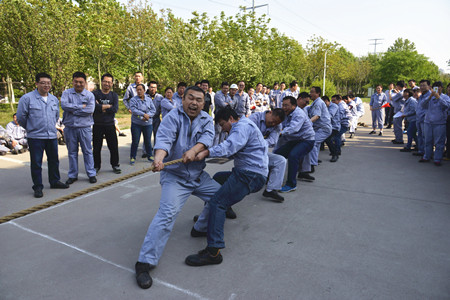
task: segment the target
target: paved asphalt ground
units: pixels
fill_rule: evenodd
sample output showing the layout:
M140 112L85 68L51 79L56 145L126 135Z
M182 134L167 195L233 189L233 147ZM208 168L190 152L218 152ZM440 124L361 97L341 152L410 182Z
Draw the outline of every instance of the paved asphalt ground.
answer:
M449 183L450 161L440 167L419 163L417 157L398 151L402 147L389 143L393 136L392 130L386 130L383 137L367 135L371 128L359 127L356 138L348 139L338 163L329 163L328 150L320 153L321 164L314 174L316 181L312 183L300 182L297 191L285 195L285 203L276 203L261 197L262 191L247 197L234 207L239 218L225 222L226 247L222 252L225 261L220 265L196 268L185 265L184 258L206 246L204 238L191 238L192 217L202 209L202 201L192 196L179 215L159 266L151 272L155 284L148 290L142 290L135 284L134 265L147 228L157 210L160 196L159 174L147 173L36 213L0 225L0 299L450 299L450 187ZM44 173L44 198L33 199L28 154L0 156L0 217L90 186L85 174L67 190L50 190ZM119 138L123 175L150 166L142 160L132 167L128 163L130 140L129 136ZM112 173L105 145L103 167L98 176L99 183L121 176ZM68 162L66 147L60 146L60 167L63 180L67 179ZM208 164L206 170L212 175L218 171L231 169L232 161L224 164ZM369 125L370 116L367 108L364 120ZM83 162L80 154L80 169L84 174Z

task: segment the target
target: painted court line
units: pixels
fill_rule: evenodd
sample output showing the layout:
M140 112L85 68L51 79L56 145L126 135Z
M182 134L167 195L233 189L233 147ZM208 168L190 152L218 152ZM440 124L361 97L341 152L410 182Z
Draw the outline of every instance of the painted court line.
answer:
M10 224L16 226L16 227L25 231L41 237L54 242L65 246L91 257L116 267L134 274L135 272L134 270L113 262L98 255L75 246L59 240L50 236L33 230L18 224L13 221L11 221L5 224ZM198 294L182 288L167 282L160 280L156 278L152 278L154 282L162 285L169 288L180 292L197 299L207 300L208 299Z

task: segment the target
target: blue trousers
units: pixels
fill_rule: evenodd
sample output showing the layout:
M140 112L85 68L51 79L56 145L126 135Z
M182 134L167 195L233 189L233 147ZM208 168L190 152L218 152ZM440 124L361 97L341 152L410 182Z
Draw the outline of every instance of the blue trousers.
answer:
M329 149L332 156L336 156L339 155L338 148L338 144L340 144L340 140L341 136L340 131L336 130L332 130L332 132L331 134L325 141Z
M313 148L310 153L311 165L316 166L318 165L318 159L320 148L321 143L325 141L330 135L332 132L331 128L321 128L317 130L315 130L315 144Z
M417 128L416 121L411 121L413 122L409 122L407 133L408 140L406 146L406 148L410 149L412 145L412 141L414 140L417 146L417 137L416 132L417 134Z
M383 111L381 107L380 109L371 111L372 115L372 128L375 129L377 128L377 124L379 129L383 129Z
M286 185L292 187L296 187L297 183L296 177L299 165L300 160L304 158L308 153L310 153L314 146L314 140L303 140L301 141L290 141L273 151L273 153L278 154L288 159L288 173L287 178Z
M138 261L156 266L159 261L174 225L177 217L185 203L191 194L196 196L203 200L206 204L198 220L194 226L196 230L206 232L207 228L209 212L209 207L208 203L210 199L219 189L220 185L210 177L208 173L202 172L198 179L193 181L188 181L169 172L163 171L160 178L161 188L161 193L160 206L149 227L140 251Z
M91 127L64 127L64 135L68 151L69 163L69 169L68 178L78 178L78 151L80 146L82 150L85 168L88 177L96 176L96 172L94 168L94 162L92 148L92 131Z
M434 124L424 123L425 139L425 150L424 159L430 159L433 154L433 146L435 146L434 157L434 161L441 161L443 157L444 147L445 147L446 129L446 124Z
M270 191L275 190L280 190L282 187L282 183L283 183L286 166L286 160L283 156L276 154L272 153L268 153L269 163L268 168L269 166L269 174L268 179L267 186L266 190L270 192Z
M130 158L131 158L135 159L136 157L138 147L140 139L141 134L141 132L144 138L144 142L145 152L147 156L148 157L152 156L151 136L152 134L152 124L145 126L140 125L133 123L132 122L131 127L132 141L130 153Z
M340 136L339 137L339 143L337 143L337 151L338 155L341 155L342 139L342 135L343 135L347 132L348 128L348 126L345 126L341 124L341 128L339 132Z
M423 122L416 121L417 135L417 140L418 152L422 154L426 153L425 152L425 146L424 127L424 122L422 121Z
M28 138L28 142L30 157L30 165L31 173L33 184L33 190L39 189L43 189L42 178L42 167L43 153L45 150L48 164L48 174L50 185L54 184L60 180L59 166L58 151L58 144L57 139L38 139Z
M214 179L223 184L210 200L209 205L209 214L207 236L207 242L209 247L221 248L225 248L224 235L224 226L226 215L226 210L231 206L241 201L247 194L258 192L265 185L267 178L260 174L254 172L233 168L231 172L219 172L214 175Z
M394 118L393 121L394 130L395 140L399 142L403 142L403 130L402 128L403 118L399 117L400 118Z

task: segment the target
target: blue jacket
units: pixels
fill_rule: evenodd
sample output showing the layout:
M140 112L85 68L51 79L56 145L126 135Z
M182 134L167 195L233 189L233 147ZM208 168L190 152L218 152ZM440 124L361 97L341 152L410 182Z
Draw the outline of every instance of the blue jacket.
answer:
M393 96L392 97L392 105L394 108L394 113L401 111L404 105L405 101L403 98L403 91L399 91L401 92L397 93Z
M156 93L153 97L146 93L152 100L155 108L155 112L153 116L153 121L159 119L160 119L161 114L162 110L161 107L161 103L164 98L161 94Z
M233 109L235 109L235 102L228 94L226 95L223 94L221 90L215 94L214 100L215 106L215 111L217 111L224 108L228 105Z
M426 111L427 113L427 108L424 108L421 104L424 100L429 98L431 93L431 91L427 91L427 93L421 95L417 101L418 102L416 108L416 120L421 123L424 122Z
M417 101L415 98L411 97L409 99L405 101L405 103L403 113L407 121L411 122L415 122L416 120L416 111Z
M342 126L348 127L349 123L349 118L350 112L348 107L346 103L342 100L339 103L339 111L340 115L341 125Z
M371 100L369 105L372 106L373 109L381 109L382 107L387 101L388 100L386 94L384 93L378 94L376 93L371 96Z
M145 100L143 100L138 96L131 98L129 103L129 107L132 113L132 117L131 119L132 123L142 126L147 126L152 125L152 118L156 111L155 107L151 98L145 93ZM150 120L147 121L143 119L144 114L148 114L150 116Z
M93 94L85 89L81 93L77 93L74 88L70 88L62 93L61 102L61 106L64 111L63 116L63 124L67 127L77 127L75 128L89 127L94 124L93 117L93 113L95 109L95 98Z
M296 107L285 119L282 123L282 127L281 136L278 141L277 148L289 141L308 140L315 141L315 134L312 123L302 108Z
M339 131L341 127L341 121L339 109L338 105L337 105L334 103L330 103L329 107L328 105L328 109L331 119L331 124L332 130L336 130Z
M243 92L242 96L239 95L239 91L234 95L233 100L235 103L235 111L238 115L240 117L248 115L250 112L250 107L249 102L250 102L248 94L245 92Z
M169 153L164 160L165 162L181 158L184 153L200 142L208 148L212 146L215 132L212 117L203 111L192 121L184 111L182 107L177 107L169 112L162 120L157 132L155 150L161 149ZM169 172L188 181L196 180L200 175L206 165L205 160L201 161L196 161L186 164L180 163L164 167L163 172Z
M316 98L310 106L308 113L309 118L311 118L315 116L319 116L319 119L314 122L313 123L313 127L315 131L322 129L329 130L331 134L331 120L330 115L328 109L326 105L320 97Z
M237 122L232 124L232 127L226 140L218 145L214 146L209 149L210 157L230 157L234 158L234 167L237 169L249 171L260 174L267 177L268 173L268 147L258 127L250 119L243 117Z
M161 113L163 118L173 109L177 108L179 106L176 101L167 99L168 98L164 98L161 102Z
M267 112L255 112L257 113L252 113L249 117L250 120L253 121L260 130L268 145L268 147L273 147L277 144L281 130L282 128L280 123L276 126L267 128L265 123L266 117Z
M56 123L59 118L59 101L55 96L48 94L47 102L44 101L37 89L26 94L20 98L16 114L19 124L26 129L28 138L43 139L56 139L57 137Z
M421 104L423 108L427 109L425 116L424 122L431 124L446 124L447 116L447 111L450 106L450 98L446 95L441 93L439 99L436 99L434 96L430 98L426 98Z

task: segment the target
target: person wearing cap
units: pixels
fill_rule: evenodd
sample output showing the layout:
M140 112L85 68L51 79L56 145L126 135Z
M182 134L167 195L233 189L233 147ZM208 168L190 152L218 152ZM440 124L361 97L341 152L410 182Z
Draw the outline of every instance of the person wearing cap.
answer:
M245 85L244 81L239 81L237 85L236 84L232 84L230 88L230 95L231 93L231 89L238 88L237 93L235 93L233 99L235 102L235 110L239 117L243 116L248 117L250 114L250 102L249 95L244 91Z
M211 178L208 173L204 171L206 164L204 159L199 159L195 156L205 149L212 146L214 135L213 119L206 112L202 111L204 104L204 91L197 87L188 87L183 94L182 105L174 109L163 118L158 131L155 147L155 159L153 163L153 172L160 172L161 196L159 208L150 225L143 241L135 267L137 284L144 289L150 288L153 282L149 272L157 266L172 231L177 217L188 199L192 195L197 196L206 203L202 212L191 231L191 237L204 236L195 233L207 231L208 224L209 208L208 201L220 188L220 184ZM183 163L174 164L166 166L165 163L183 157Z

